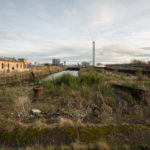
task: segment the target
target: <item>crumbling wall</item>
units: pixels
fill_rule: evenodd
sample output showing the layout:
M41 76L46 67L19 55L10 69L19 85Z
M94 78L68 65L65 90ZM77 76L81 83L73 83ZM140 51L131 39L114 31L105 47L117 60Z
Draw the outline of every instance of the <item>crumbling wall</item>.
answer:
M125 86L123 85L114 84L112 85L115 89L128 93L126 94L130 94L137 102L141 103L142 102L147 103L147 99L149 102L150 95L150 91L142 89L140 89L132 87Z
M0 74L0 85L2 85L14 83L25 81L31 80L31 81L35 79L40 79L45 76L58 72L65 70L65 68L61 66L36 66L38 67L33 67L29 70L24 72L18 72L4 73Z

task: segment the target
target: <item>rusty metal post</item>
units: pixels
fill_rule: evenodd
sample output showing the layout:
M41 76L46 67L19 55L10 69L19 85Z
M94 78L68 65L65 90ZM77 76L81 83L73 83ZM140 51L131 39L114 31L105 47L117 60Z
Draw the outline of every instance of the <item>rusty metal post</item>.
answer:
M43 98L43 87L35 87L37 88L33 88L34 94L34 99L42 100Z

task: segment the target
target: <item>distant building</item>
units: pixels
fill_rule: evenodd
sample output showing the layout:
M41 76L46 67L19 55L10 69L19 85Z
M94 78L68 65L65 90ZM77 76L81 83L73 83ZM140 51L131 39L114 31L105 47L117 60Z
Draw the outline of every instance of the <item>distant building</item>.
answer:
M90 63L85 61L83 63L82 61L82 66L86 66L84 67L90 66Z
M60 65L60 59L52 59L52 64L57 66Z
M66 66L66 61L64 61L64 66Z
M28 68L28 64L27 59L19 59L4 57L0 57L0 72L5 72L18 71L22 71Z

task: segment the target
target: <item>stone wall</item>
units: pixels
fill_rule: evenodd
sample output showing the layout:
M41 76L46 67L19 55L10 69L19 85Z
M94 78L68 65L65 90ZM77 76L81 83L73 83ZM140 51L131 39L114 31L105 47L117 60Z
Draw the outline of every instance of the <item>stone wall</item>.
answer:
M149 101L150 95L150 91L136 88L126 86L122 85L114 84L112 86L116 89L124 92L131 95L136 101L140 103L143 102L147 102L148 99Z
M12 84L14 83L26 81L32 80L31 81L35 79L41 79L41 78L51 74L65 70L65 68L60 66L42 66L38 67L34 67L30 68L30 70L22 72L18 72L2 73L0 75L0 85Z

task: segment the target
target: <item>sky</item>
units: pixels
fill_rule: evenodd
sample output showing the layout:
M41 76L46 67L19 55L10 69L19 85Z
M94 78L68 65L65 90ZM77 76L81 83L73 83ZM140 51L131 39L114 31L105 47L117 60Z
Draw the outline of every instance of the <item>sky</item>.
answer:
M96 63L100 62L105 64L116 63L127 63L134 59L140 59L146 61L150 61L150 0L0 0L0 57L6 57L27 58L31 62L51 62L52 58L60 58L62 62L65 61L70 62L92 61L92 41L95 41L96 45Z

